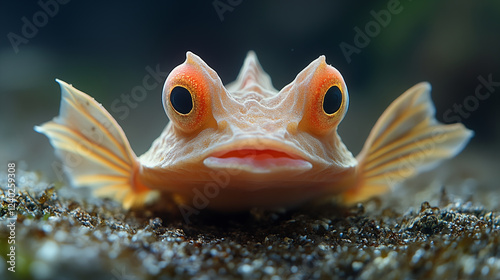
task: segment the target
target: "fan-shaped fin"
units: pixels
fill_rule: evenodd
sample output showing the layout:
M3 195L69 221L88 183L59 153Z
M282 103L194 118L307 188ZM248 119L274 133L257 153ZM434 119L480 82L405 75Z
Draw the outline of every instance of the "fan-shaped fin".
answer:
M62 81L57 80L61 87L62 96L59 116L40 126L36 126L35 130L46 135L55 149L57 154L64 163L64 170L68 174L73 186L88 186L93 188L96 195L103 197L109 197L121 202L125 208L139 207L152 200L157 194L138 181L141 167L122 129L109 113L97 102L93 98Z
M414 176L419 172L433 167L441 161L454 156L461 151L473 135L472 131L467 129L460 123L446 125L438 122L434 117L435 109L430 97L430 85L425 82L416 85L405 92L388 107L376 123L357 159L359 163L358 170L358 182L356 187L344 194L345 202L356 202L384 192L397 183Z

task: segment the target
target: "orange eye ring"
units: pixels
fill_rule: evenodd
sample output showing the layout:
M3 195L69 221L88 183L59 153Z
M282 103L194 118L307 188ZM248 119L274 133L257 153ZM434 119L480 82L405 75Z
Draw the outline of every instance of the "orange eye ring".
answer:
M316 70L308 85L304 90L307 92L306 96L304 116L299 125L304 130L317 135L325 135L335 130L338 124L344 116L348 106L348 98L347 89L340 73L334 68L325 63Z
M163 104L167 115L177 129L185 133L193 133L199 131L212 123L213 118L211 108L211 84L199 69L193 65L187 64L181 64L172 71L166 80L163 91Z

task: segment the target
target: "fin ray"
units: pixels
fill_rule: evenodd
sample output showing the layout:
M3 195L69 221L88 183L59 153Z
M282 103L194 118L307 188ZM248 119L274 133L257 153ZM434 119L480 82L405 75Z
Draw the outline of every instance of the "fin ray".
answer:
M430 85L424 82L416 85L408 90L395 100L384 112L376 123L357 158L359 164L357 172L358 180L356 187L348 191L344 195L345 202L350 203L363 200L386 191L396 184L438 164L442 160L453 157L463 149L474 133L460 124L441 124L435 118L435 109L430 97Z
M384 147L370 155L365 165L364 170L365 172L369 172L375 169L384 169L384 164L396 161L406 155L410 155L427 157L429 158L436 157L436 153L440 153L439 157L443 157L450 156L452 151L450 151L450 145L443 145L442 147L438 147L434 138L437 136L434 129L429 129L428 131L424 131L419 135L412 133L395 142ZM447 140L453 143L461 133L461 127L451 125L449 126L439 128L441 134L445 137L454 139Z
M131 148L125 135L122 130L110 114L98 103L94 99L72 87L71 88L77 93L82 93L78 95L74 94L63 96L61 107L65 107L64 111L61 108L60 120L65 124L70 124L81 129L78 132L91 139L95 142L102 142L106 140L111 141L108 145L111 150L117 155L121 155L126 160L133 160L135 156Z
M383 128L381 126L382 131L377 137L373 139L373 143L370 147L371 151L378 150L394 140L394 137L399 134L397 131L399 129L404 129L404 125L401 123L417 123L421 121L425 116L427 107L423 104L419 104L419 105L406 111L401 112L400 117L396 119L392 119L388 126Z
M57 80L61 87L61 103L59 116L40 126L36 126L35 130L46 135L55 149L57 154L64 164L64 170L69 176L72 185L77 187L86 186L93 187L96 195L102 197L109 197L121 202L124 208L139 207L157 197L157 193L151 190L138 181L142 168L123 131L114 118L93 98L62 81Z
M48 123L45 128L51 130L53 135L58 135L57 139L55 143L60 150L71 151L87 158L87 159L92 161L96 164L104 165L117 171L120 170L124 175L129 169L129 162L127 162L121 157L113 153L104 147L94 144L80 134L71 130L64 126L54 123ZM102 158L107 158L107 161L103 161ZM78 137L79 142L74 140Z

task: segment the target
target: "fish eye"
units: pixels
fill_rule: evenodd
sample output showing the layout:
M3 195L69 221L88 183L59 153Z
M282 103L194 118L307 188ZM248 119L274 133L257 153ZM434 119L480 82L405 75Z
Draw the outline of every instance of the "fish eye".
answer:
M170 102L175 111L181 114L185 115L189 113L193 110L193 99L191 93L185 88L181 86L176 86L171 90L170 97Z
M333 114L339 110L342 104L342 93L338 86L334 85L329 88L325 94L323 100L323 109L325 113L329 115Z
M315 68L312 78L307 79L309 82L297 86L299 92L305 92L304 97L304 112L298 126L300 130L305 131L318 136L324 136L336 133L339 124L342 120L348 108L349 98L347 88L341 74L334 67L327 65L323 58ZM309 74L307 71L306 74L300 74L296 76Z

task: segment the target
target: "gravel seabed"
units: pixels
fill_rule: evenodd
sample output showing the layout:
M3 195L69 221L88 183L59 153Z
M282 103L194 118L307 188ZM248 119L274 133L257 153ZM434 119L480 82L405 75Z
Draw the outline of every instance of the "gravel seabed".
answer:
M144 279L413 279L500 279L500 223L498 193L489 185L473 178L484 175L480 171L466 171L472 161L467 159L466 164L453 166L453 173L461 176L435 176L446 173L440 170L407 183L389 194L352 206L341 206L330 201L308 204L293 210L266 210L254 209L245 213L228 214L205 211L193 216L189 224L175 211L165 211L158 207L140 211L125 211L115 202L91 197L87 189L74 189L62 184L47 183L37 172L17 170L17 177L15 235L16 273L8 271L9 225L12 221L8 207L6 173L0 173L2 209L0 215L0 279L112 279L121 280Z

